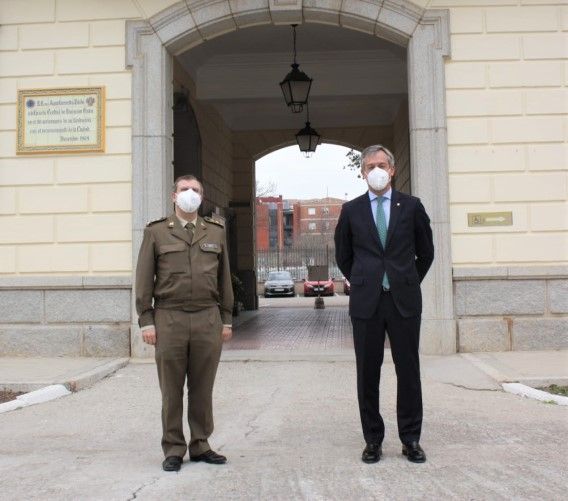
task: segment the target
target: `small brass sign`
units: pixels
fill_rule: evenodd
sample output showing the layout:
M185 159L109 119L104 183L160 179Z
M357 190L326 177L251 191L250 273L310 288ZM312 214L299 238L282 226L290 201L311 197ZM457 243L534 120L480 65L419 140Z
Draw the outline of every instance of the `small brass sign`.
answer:
M492 212L472 213L468 213L468 227L493 226L511 226L513 222L512 212Z

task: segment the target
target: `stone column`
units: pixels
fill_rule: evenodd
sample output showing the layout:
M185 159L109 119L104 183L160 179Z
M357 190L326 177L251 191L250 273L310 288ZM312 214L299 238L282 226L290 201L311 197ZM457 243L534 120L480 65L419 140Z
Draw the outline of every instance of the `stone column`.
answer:
M424 300L421 342L421 351L426 354L448 354L456 352L456 332L453 302L451 253L450 244L451 234L449 216L449 205L447 141L445 106L444 57L449 55L448 11L426 11L409 42L408 52L409 106L411 155L411 181L413 193L420 197L431 218L435 248L435 261L422 286Z
M233 200L231 204L235 211L237 240L237 267L236 274L243 282L246 293L244 303L244 308L249 310L258 308L258 301L256 291L257 282L256 277L255 238L255 221L254 217L255 203L254 159L242 145L234 144L233 151L233 176L234 180L233 193Z
M173 181L173 114L172 109L173 89L172 57L166 50L152 28L143 21L135 21L127 23L127 67L132 68L132 191L132 223L133 275L135 272L138 252L147 222L164 216L171 212L170 192ZM146 357L153 356L153 348L143 343L139 334L133 294L131 337L131 357Z

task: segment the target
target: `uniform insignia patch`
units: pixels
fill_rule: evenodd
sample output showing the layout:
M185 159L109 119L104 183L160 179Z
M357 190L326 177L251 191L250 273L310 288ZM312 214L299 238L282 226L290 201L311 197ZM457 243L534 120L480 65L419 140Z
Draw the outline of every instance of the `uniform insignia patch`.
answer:
M202 243L201 246L202 249L207 250L211 249L212 250L216 250L220 248L218 244L214 243Z
M218 216L215 218L207 216L203 218L206 221L217 225L223 228L225 227L225 221Z
M167 219L167 217L163 217L152 221L149 221L147 224L147 226L150 226L156 223L163 221Z

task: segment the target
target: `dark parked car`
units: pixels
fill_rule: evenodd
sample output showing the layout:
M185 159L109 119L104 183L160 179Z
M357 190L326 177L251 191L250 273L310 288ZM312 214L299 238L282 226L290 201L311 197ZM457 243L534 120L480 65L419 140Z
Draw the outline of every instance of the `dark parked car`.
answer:
M304 297L313 296L333 296L335 292L335 288L334 284L333 279L329 278L331 279L319 281L314 281L304 280Z
M351 295L350 294L350 283L346 278L344 281L344 294L347 296Z
M270 272L267 280L264 285L264 297L285 296L293 297L295 295L294 284L291 274L287 271L277 271L275 272Z

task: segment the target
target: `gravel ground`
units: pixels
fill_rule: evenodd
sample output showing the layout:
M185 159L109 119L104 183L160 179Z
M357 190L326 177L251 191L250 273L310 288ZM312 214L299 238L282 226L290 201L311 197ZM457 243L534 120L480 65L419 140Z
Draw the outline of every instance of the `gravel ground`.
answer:
M22 392L15 392L8 390L0 390L0 403L3 403L16 399L16 397L23 394Z

